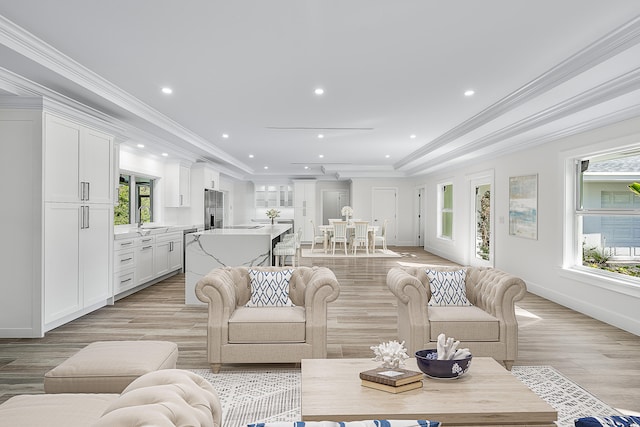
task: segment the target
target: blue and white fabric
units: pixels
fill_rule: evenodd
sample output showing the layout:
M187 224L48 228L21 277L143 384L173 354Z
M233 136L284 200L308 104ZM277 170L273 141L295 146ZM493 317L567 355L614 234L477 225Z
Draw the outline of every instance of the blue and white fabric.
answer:
M467 298L465 285L466 271L462 269L453 271L440 271L428 269L426 271L429 282L431 297L428 303L429 306L470 306L472 305Z
M294 270L290 269L271 271L264 271L249 269L249 273L251 284L251 300L245 305L248 307L283 307L292 306L293 304L289 297L289 283Z
M323 421L305 422L301 421L287 422L273 422L249 424L247 427L439 427L441 422L425 420L364 420L362 421L336 422L330 421Z
M576 419L574 423L576 427L640 427L640 416L609 416L607 417L585 417Z

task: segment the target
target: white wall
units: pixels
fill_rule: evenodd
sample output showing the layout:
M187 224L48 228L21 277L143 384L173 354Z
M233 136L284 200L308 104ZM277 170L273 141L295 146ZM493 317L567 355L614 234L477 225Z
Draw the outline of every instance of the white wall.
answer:
M414 220L415 208L413 200L417 181L415 179L401 178L382 178L378 179L368 178L353 178L351 186L350 195L355 217L368 221L372 221L373 212L372 199L374 188L397 188L397 202L396 245L403 246L410 246L415 244L414 227Z
M427 177L425 181L427 190L427 215L425 249L462 264L468 264L470 237L470 177L475 173L493 169L495 173L495 182L492 199L495 204L495 220L494 233L495 267L523 278L531 292L636 334L640 336L640 287L627 284L617 284L597 277L591 279L585 275L572 274L563 268L563 247L566 231L564 226L567 209L565 205L565 159L579 151L586 152L627 146L640 143L640 118L550 143L527 150L470 165ZM510 236L508 226L508 177L538 173L538 239L534 240ZM454 240L444 241L436 237L436 183L450 179L454 184Z

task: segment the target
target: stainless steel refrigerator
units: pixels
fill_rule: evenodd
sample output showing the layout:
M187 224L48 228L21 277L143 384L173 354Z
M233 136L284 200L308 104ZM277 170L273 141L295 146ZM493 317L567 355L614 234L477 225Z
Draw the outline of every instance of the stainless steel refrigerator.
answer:
M208 189L204 189L204 226L205 230L216 228L222 228L224 225L223 219L224 215L224 200L223 193L219 191Z

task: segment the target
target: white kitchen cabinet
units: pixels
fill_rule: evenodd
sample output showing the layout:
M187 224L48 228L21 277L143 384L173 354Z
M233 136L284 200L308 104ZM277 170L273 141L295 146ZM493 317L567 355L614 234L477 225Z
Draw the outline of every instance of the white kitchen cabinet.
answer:
M114 269L113 280L113 294L117 295L130 289L138 285L135 278L137 238L130 238L128 239L116 240L114 243L114 258L113 265Z
M45 203L44 260L44 276L45 280L44 293L44 324L51 324L95 304L104 303L110 296L111 267L109 261L111 248L112 216L109 205L79 205L72 203Z
M138 247L136 250L136 270L135 268L137 285L143 284L151 280L155 277L154 263L155 241L155 237L153 236L140 237Z
M296 231L301 228L303 229L301 241L306 242L310 242L314 236L314 231L310 221L316 222L316 182L313 180L294 180L294 224Z
M115 185L113 169L113 138L98 129L110 129L110 124L44 98L0 97L0 141L0 159L4 159L1 175L5 184L19 176L21 185L8 185L7 199L20 208L20 215L11 215L4 232L7 241L12 241L12 251L6 251L0 261L0 269L6 272L6 282L16 284L0 295L0 338L42 337L46 332L109 303L112 294L113 268L113 197Z
M190 166L180 162L172 162L165 164L165 174L163 182L165 197L165 203L166 207L186 207L190 206L190 195L191 191L190 176Z
M44 144L45 158L44 164L45 176L45 200L57 202L75 202L112 203L114 188L112 178L113 146L113 137L51 114L45 114Z
M154 257L154 264L155 276L158 277L178 269L182 268L182 241L183 237L182 233L170 233L156 236L156 241Z
M293 207L293 189L291 185L285 184L267 184L263 185L261 184L255 186L255 204L256 208L280 208Z
M44 323L47 324L78 311L82 308L82 302L80 278L80 248L81 208L75 204L61 203L47 203L45 207L44 240L44 276L45 280L44 293Z

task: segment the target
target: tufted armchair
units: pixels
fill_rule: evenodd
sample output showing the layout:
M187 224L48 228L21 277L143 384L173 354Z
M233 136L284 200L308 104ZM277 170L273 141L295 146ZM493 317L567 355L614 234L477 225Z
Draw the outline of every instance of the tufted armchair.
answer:
M340 291L338 282L333 272L326 267L295 267L289 282L289 297L294 306L288 307L246 307L251 297L251 283L248 267L226 267L212 270L196 284L195 293L199 300L208 303L208 319L207 336L208 358L213 372L218 372L222 363L298 363L304 358L326 358L327 351L326 344L327 304L337 299ZM252 267L255 271L275 271L289 269L284 267Z
M466 295L473 306L428 306L431 293L426 268L442 271L460 270L460 267L440 266L431 266L416 268L392 268L387 274L387 286L397 298L398 306L398 331L399 339L404 340L410 355L421 349L436 348L437 337L441 332L460 341L460 347L468 347L473 355L490 357L503 362L506 368L510 370L517 356L518 342L518 328L515 312L515 302L523 298L526 292L526 285L521 279L496 269L489 268L467 267L465 283Z

